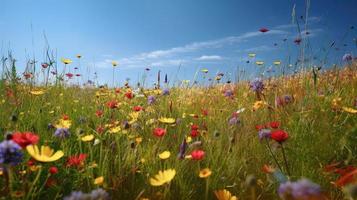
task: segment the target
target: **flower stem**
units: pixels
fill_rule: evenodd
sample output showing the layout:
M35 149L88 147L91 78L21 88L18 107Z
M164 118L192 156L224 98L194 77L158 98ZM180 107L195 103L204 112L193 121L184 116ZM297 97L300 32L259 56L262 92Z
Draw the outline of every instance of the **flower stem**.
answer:
M285 166L288 176L290 176L290 171L288 165L287 159L286 158L285 151L283 145L284 144L281 144L282 152L285 165Z
M269 143L267 139L265 139L267 146L271 155L278 167L281 172L283 172L282 168L274 155L272 151Z
M208 196L209 184L209 178L206 178L206 182L205 195L205 200L208 200Z

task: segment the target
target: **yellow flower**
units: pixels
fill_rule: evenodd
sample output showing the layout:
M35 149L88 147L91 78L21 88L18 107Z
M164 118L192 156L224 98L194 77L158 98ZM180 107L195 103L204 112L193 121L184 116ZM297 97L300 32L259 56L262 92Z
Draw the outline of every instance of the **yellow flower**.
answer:
M71 124L71 120L66 119L68 120L60 119L56 125L54 126L57 128L68 128L66 129L70 128Z
M237 197L232 195L228 190L224 189L223 190L219 190L215 191L214 192L218 200L238 200L238 198Z
M143 138L142 137L138 137L136 138L135 139L136 143L139 144L142 142Z
M200 169L199 176L201 178L208 178L212 173L212 172L209 168L205 168L201 170Z
M273 64L276 65L280 65L281 63L281 61L277 60L278 61L274 61Z
M342 109L346 112L353 114L356 114L357 112L357 110L352 108L346 107L342 107Z
M159 157L160 159L164 160L169 158L171 154L170 151L165 151L161 153L160 152Z
M95 178L94 183L96 185L102 185L104 181L104 177L102 176Z
M72 62L72 60L64 58L62 58L61 61L65 64L71 64Z
M254 111L258 109L263 107L263 106L267 104L263 101L256 101L253 106L253 109Z
M112 66L114 67L118 65L119 64L115 61L112 61Z
M41 95L45 93L44 90L32 90L31 89L30 94L37 96Z
M264 64L264 62L262 61L256 61L256 65L260 65L259 66Z
M160 186L166 183L168 183L175 177L176 171L175 169L170 169L162 171L161 170L153 177L155 178L150 178L150 184L153 186Z
M202 69L201 72L206 73L208 73L208 69Z
M191 136L187 136L186 139L187 144L188 143L192 142L192 137Z
M249 53L248 56L252 58L256 56L256 54L254 53Z
M166 118L162 117L157 120L162 123L172 124L176 122L177 121L173 118Z
M37 145L28 145L26 148L27 152L31 155L31 157L38 161L43 162L52 162L60 159L64 155L63 151L59 150L54 153L54 150L52 149L48 146L41 146L41 152L39 149Z
M94 139L94 135L93 134L89 134L91 135L88 135L81 137L81 140L84 142L88 142L93 140Z
M121 132L121 130L120 126L116 126L112 128L110 128L109 133L118 133L120 130Z

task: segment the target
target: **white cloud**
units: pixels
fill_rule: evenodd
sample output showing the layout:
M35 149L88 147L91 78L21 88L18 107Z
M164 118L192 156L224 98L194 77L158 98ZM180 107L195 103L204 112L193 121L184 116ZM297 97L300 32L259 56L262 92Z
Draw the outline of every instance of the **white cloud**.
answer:
M224 59L220 56L218 55L204 55L202 56L197 58L194 60L203 61L209 61L220 60Z

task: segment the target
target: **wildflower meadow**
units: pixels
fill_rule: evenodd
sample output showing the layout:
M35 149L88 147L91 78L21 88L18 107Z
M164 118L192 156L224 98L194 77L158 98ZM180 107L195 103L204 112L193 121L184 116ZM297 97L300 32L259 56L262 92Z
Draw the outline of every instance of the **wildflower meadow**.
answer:
M119 81L120 74L125 74L120 61L108 58L109 75L104 78L105 82L100 83L95 78L90 78L93 74L83 60L87 56L81 53L69 55L57 54L54 48L47 43L42 54L26 58L24 70L16 57L19 53L2 49L0 92L0 199L49 199L84 200L131 199L135 200L160 199L275 200L357 200L357 73L356 48L338 57L335 63L313 61L315 56L324 59L330 56L326 52L314 55L309 51L312 38L308 37L307 21L303 23L293 6L293 27L298 27L298 36L278 41L287 42L296 50L297 61L289 61L290 57L282 56L278 59L264 60L258 51L250 50L242 56L243 63L232 74L201 65L186 79L181 79L148 66L142 66L138 70L142 76L138 81L128 79ZM261 26L252 33L258 37L281 33L269 26ZM244 65L255 70L252 77L243 69ZM208 48L208 42L189 48ZM153 84L149 84L147 79L149 73L153 74ZM354 26L348 26L349 33L356 35ZM273 40L266 40L264 44L276 46ZM327 43L332 48L338 44Z

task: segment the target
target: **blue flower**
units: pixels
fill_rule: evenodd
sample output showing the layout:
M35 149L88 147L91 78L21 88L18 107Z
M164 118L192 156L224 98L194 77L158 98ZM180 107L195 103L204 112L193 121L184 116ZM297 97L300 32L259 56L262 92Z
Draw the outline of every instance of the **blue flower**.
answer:
M321 194L321 190L320 186L306 179L302 179L300 180L295 182L291 182L289 181L281 184L278 190L279 195L281 198L292 197L292 199L308 199L311 197L318 197L323 194Z
M264 88L264 84L262 80L263 79L258 78L256 79L252 82L251 81L250 86L251 90L253 90L255 92L262 92Z
M235 117L231 117L228 122L229 125L236 125L240 124L240 121L238 117L234 116Z
M70 134L69 130L66 128L57 128L55 132L54 133L55 136L63 139L64 138L68 137Z
M259 129L258 136L259 134L259 139L261 140L265 139L263 138L269 139L271 135L271 130L269 129L261 129L260 131Z
M108 193L104 190L100 188L93 190L89 193L84 193L81 191L74 191L68 196L63 199L66 200L109 200L110 198Z
M155 96L150 95L150 97L149 95L147 101L150 106L152 104L155 103L156 99Z
M228 89L228 90L225 91L224 95L225 97L229 97L233 96L233 91Z
M163 89L163 93L161 94L165 95L169 95L170 94L170 90L168 88L164 88L166 89Z
M351 62L353 58L351 54L347 53L343 56L343 59L342 57L343 61L347 62Z
M11 140L6 140L0 143L0 163L3 164L9 164L14 166L21 162L23 157L23 153L21 151L21 147L16 143Z

